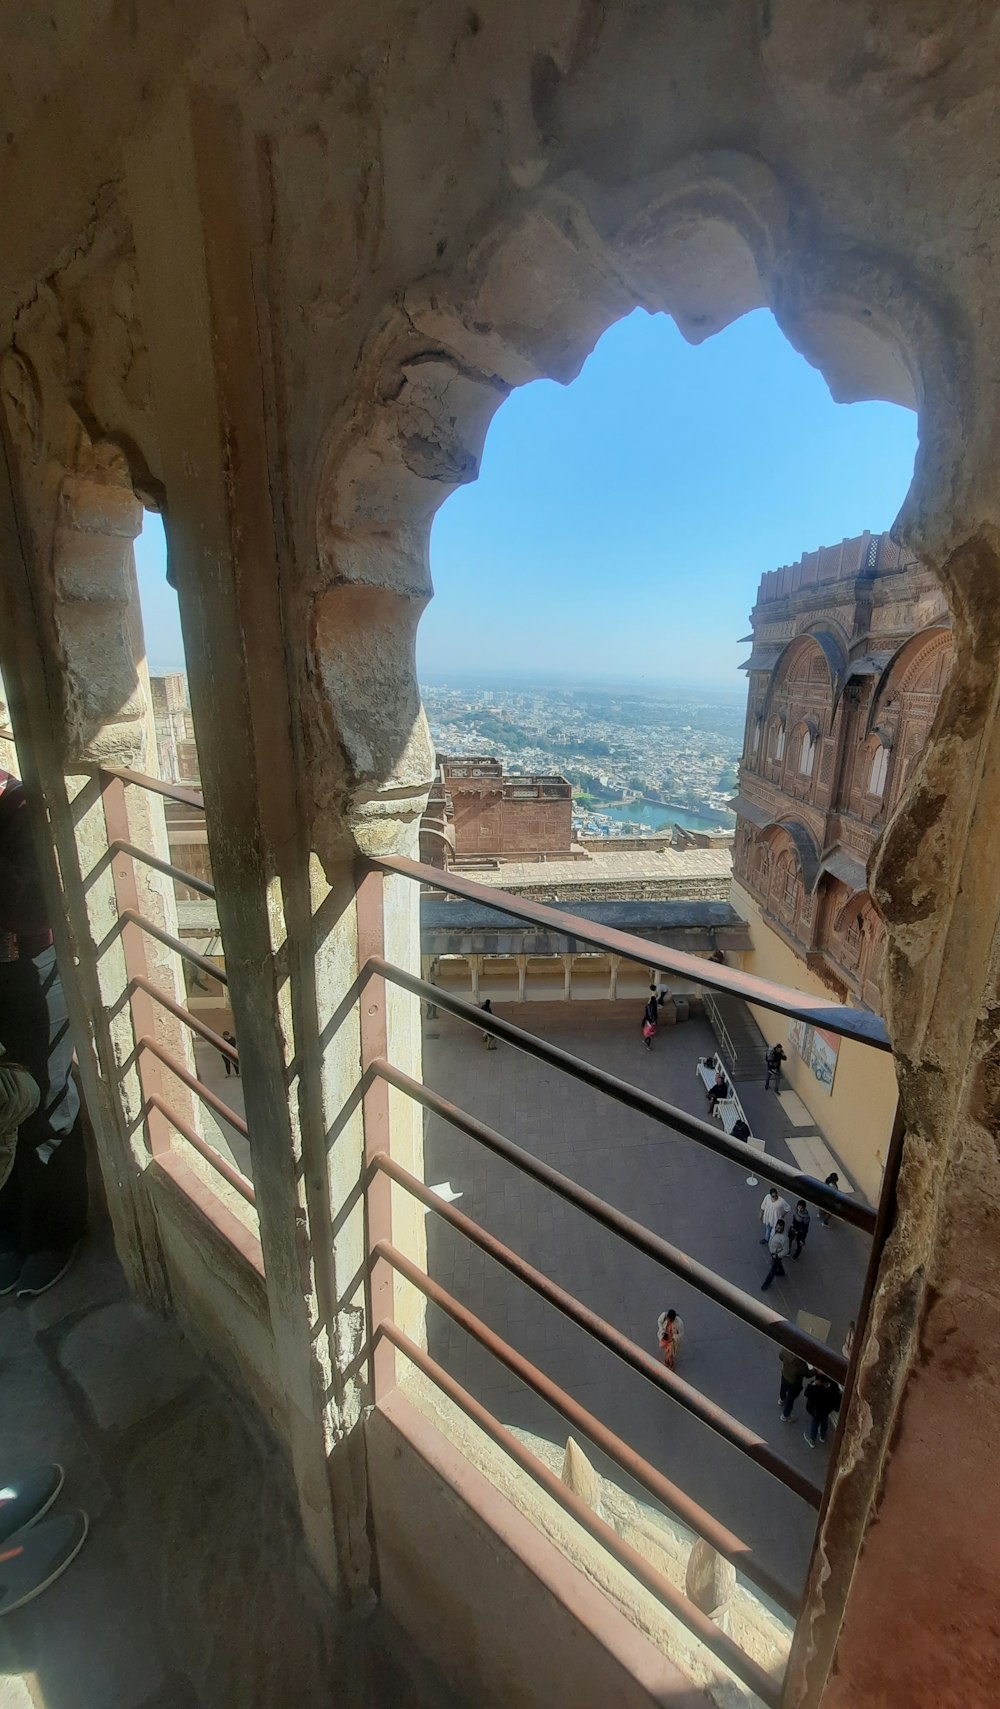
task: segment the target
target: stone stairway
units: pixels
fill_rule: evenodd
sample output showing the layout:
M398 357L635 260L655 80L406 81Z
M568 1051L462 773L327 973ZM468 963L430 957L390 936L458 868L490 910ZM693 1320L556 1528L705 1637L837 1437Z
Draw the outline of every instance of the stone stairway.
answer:
M734 1081L757 1080L763 1083L768 1046L747 1005L742 999L720 992L705 995L705 1012L715 1034L721 1056Z

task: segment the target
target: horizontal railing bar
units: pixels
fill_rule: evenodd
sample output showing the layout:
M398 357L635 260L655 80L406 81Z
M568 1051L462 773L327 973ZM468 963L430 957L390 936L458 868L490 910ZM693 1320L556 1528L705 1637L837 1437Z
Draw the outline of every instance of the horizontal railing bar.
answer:
M779 1709L782 1686L755 1663L730 1637L607 1523L443 1368L391 1322L383 1322L378 1331L402 1353L536 1483L570 1515L742 1682L772 1709Z
M762 1302L741 1289L539 1158L381 1058L370 1064L373 1071L431 1111L566 1200L620 1238L785 1349L795 1353L842 1385L848 1372L846 1358Z
M171 1109L157 1094L151 1094L146 1102L155 1107L177 1130L188 1143L251 1205L256 1206L255 1191L252 1182Z
M752 1582L794 1618L798 1613L802 1599L798 1593L773 1575L742 1540L659 1471L516 1349L506 1342L457 1300L452 1299L450 1313L453 1319L569 1423L588 1438L646 1491L727 1559Z
M174 952L225 986L229 984L227 974L215 965L210 959L195 952L181 940L173 936L164 929L132 909L125 909L119 917L121 921L133 924L148 933Z
M100 777L115 778L125 783L144 788L167 798L195 808L204 812L204 800L201 792L179 786L149 775L122 768L97 767Z
M189 873L133 844L117 840L109 845L111 854L124 853L194 890L208 898L214 900L217 892L212 884Z
M419 1200L618 1357L790 1489L815 1508L819 1507L823 1491L767 1445L765 1440L672 1371L518 1255L497 1238L443 1200L393 1160L381 1154L376 1165ZM377 1253L381 1242L372 1249Z
M242 1118L186 1068L184 1064L156 1040L144 1034L137 1041L137 1050L149 1050L216 1114L245 1138L249 1139L247 1124Z
M643 1115L672 1128L685 1137L738 1165L744 1172L752 1162L754 1173L871 1234L878 1213L765 1153L751 1152L744 1142L734 1140L705 1121L629 1083L492 1013L485 1013L474 1004L457 997L379 957L371 957L366 968L476 1027L555 1067Z
M795 1018L881 1050L892 1050L883 1020L875 1014L841 1005L831 999L810 998L795 990L685 952L670 950L649 940L471 880L400 856L371 856L369 866L404 877L513 916L561 936L576 938L608 954L687 978L704 987L732 994L750 1003Z
M237 1049L229 1044L225 1039L187 1009L170 997L144 976L134 975L130 982L130 987L142 990L234 1064L239 1065L239 1054Z

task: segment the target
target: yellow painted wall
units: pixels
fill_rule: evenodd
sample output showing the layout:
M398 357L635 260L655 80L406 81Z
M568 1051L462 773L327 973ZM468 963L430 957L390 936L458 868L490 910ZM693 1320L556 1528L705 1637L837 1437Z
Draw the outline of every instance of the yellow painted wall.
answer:
M844 1164L848 1175L873 1204L877 1200L898 1093L891 1055L847 1040L841 1042L832 1093L827 1096L789 1041L789 1021L783 1016L753 1006L754 1017L769 1045L780 1041L789 1058L782 1072L810 1112L828 1146ZM734 881L731 898L733 907L747 920L754 949L742 957L743 969L760 977L793 987L805 994L830 998L831 992L765 921L755 900Z

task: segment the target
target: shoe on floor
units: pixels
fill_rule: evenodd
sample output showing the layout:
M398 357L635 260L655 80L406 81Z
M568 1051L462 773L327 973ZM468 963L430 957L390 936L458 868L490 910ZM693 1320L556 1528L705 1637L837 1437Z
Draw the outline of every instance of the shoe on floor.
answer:
M0 1296L12 1293L17 1286L25 1260L19 1250L8 1248L0 1249Z
M76 1258L79 1247L77 1243L69 1248L47 1249L31 1253L24 1261L16 1285L18 1298L39 1296L44 1293L62 1279Z
M811 1448L815 1449L816 1443L809 1435L808 1433L804 1432L803 1434L803 1438Z
M0 1618L29 1602L59 1578L77 1555L87 1535L89 1524L86 1513L79 1512L47 1518L6 1540L0 1548Z
M64 1481L63 1467L55 1463L36 1468L24 1476L0 1486L0 1545L16 1532L26 1530L45 1515L60 1492Z

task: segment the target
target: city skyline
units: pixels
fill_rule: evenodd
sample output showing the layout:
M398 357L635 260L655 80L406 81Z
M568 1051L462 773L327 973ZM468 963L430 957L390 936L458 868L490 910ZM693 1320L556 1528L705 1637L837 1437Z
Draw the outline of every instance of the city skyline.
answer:
M668 318L637 311L608 330L570 387L543 380L517 390L498 411L487 437L479 479L448 497L435 519L429 552L436 592L418 632L418 671L422 680L489 673L548 681L631 682L741 691L739 646L761 573L851 535L890 527L909 484L916 441L916 416L887 404L835 405L821 376L788 345L769 312L758 310L698 348L687 345ZM151 670L184 668L176 597L165 581L165 544L160 519L148 514L136 554Z

